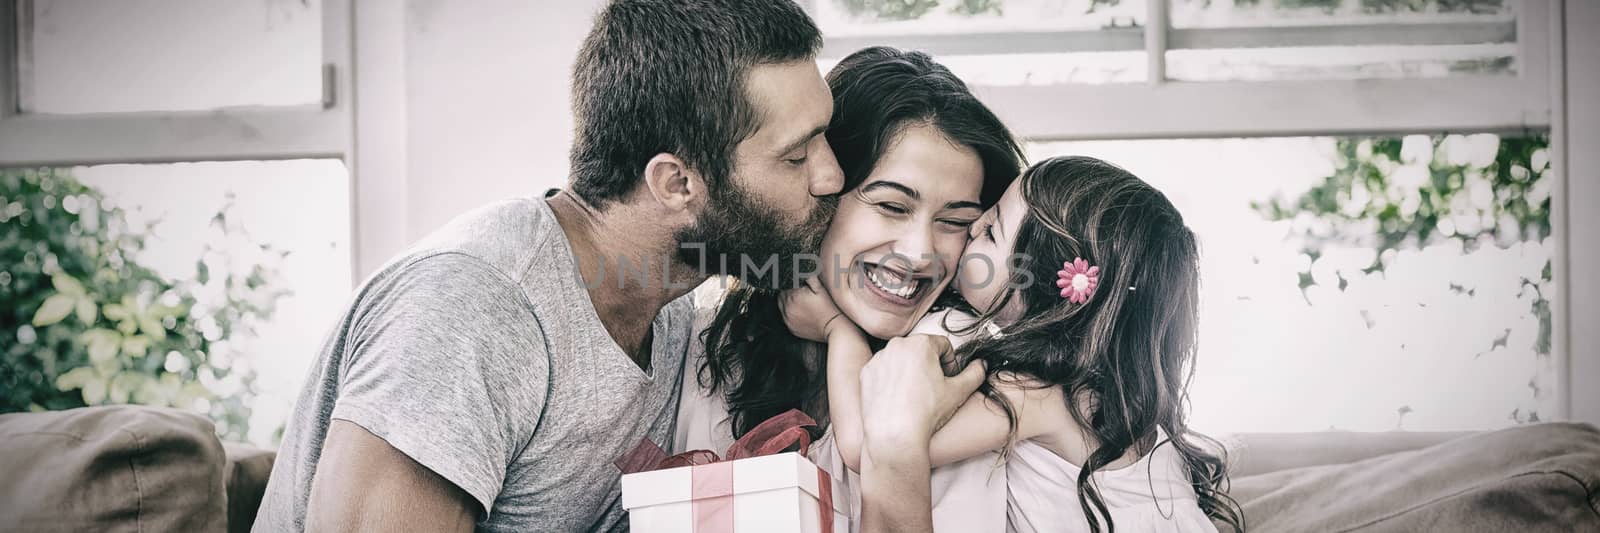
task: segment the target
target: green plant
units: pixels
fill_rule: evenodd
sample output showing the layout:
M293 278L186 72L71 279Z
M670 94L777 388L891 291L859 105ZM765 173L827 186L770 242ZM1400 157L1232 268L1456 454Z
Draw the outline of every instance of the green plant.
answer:
M255 323L270 318L276 304L288 292L274 287L275 263L236 267L231 256L208 244L192 278L169 280L137 260L154 225L130 229L123 209L109 206L105 196L60 169L0 169L0 323L0 412L54 410L93 405L131 403L197 410L213 418L221 437L243 441L249 430L250 404L255 395L253 370L235 367L232 341L250 335ZM229 203L211 220L221 239L238 239L242 231L227 222ZM280 259L284 254L262 246L269 257Z
M1299 241L1311 261L1298 276L1302 292L1318 284L1311 271L1327 247L1341 245L1368 247L1377 251L1371 264L1355 272L1336 272L1338 291L1366 276L1381 276L1397 256L1396 251L1455 241L1466 254L1485 246L1507 247L1520 242L1544 243L1550 235L1551 183L1544 179L1549 169L1548 138L1541 136L1499 138L1484 134L1468 136L1460 135L1414 136L1406 138L1341 138L1335 142L1334 172L1296 198L1275 198L1252 205L1255 210L1270 221L1298 221L1291 237ZM1551 354L1552 315L1549 294L1554 290L1549 260L1538 270L1504 282L1516 285L1539 325L1532 348L1537 357L1547 360ZM1518 422L1539 421L1538 411L1517 409L1508 416ZM1454 293L1474 298L1476 288L1442 278ZM1485 347L1485 352L1507 345L1509 330ZM1536 376L1528 383L1536 401L1543 390Z

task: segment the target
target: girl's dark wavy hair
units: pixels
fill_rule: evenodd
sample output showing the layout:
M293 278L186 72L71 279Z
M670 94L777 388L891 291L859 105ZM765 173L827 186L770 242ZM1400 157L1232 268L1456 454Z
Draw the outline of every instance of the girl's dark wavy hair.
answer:
M1079 472L1079 499L1093 531L1114 530L1110 514L1091 476L1132 450L1142 457L1164 445L1172 445L1182 458L1202 510L1211 518L1243 532L1243 512L1228 495L1225 450L1218 442L1187 428L1188 384L1193 375L1197 341L1199 286L1199 260L1197 239L1165 195L1120 167L1089 157L1057 157L1040 162L1023 173L1021 188L1028 210L1015 236L1010 290L1002 291L970 329L982 328L1009 305L1020 307L1022 318L1001 328L999 335L981 337L958 349L958 361L985 360L991 379L979 389L1006 411L1014 437L1017 423L1014 409L991 385L1000 371L1033 378L1033 386L1062 387L1073 417L1098 445ZM1062 297L1055 283L1064 263L1080 257L1099 268L1097 290L1085 304L1074 304ZM1165 431L1168 439L1158 442L1158 428Z
M960 79L924 53L872 46L849 55L834 67L827 77L835 106L826 137L844 174L846 193L861 185L900 132L909 125L928 124L937 128L946 139L976 151L984 173L979 202L986 208L996 202L1019 173L1024 159L1019 145L1001 121L975 97ZM786 327L778 307L778 293L735 282L724 297L710 326L702 333L707 355L696 376L703 387L724 395L730 411L733 436L738 437L763 420L795 407L804 410L823 422L826 418L824 345L795 338Z

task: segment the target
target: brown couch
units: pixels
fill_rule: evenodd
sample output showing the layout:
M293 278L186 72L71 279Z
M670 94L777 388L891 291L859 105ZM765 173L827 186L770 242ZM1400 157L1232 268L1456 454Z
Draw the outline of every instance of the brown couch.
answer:
M1548 423L1481 433L1372 433L1250 434L1236 437L1230 446L1233 463L1232 496L1242 504L1250 532L1420 531L1600 531L1600 432L1588 425ZM249 531L271 467L274 452L218 442L208 421L196 415L166 409L120 406L0 416L0 531Z
M175 410L134 406L80 408L61 412L0 415L0 531L39 532L121 531L142 532L196 532L249 531L275 457L273 451L219 442L210 421L198 415Z

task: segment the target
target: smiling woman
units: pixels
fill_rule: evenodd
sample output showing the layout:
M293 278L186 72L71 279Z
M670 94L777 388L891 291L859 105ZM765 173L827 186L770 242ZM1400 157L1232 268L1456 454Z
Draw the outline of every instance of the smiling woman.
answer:
M823 282L846 315L880 340L904 334L940 296L966 242L967 227L997 200L1018 173L1022 159L1018 145L1003 124L969 92L964 83L925 54L877 47L861 50L842 60L827 76L834 99L834 113L826 136L845 178L843 199L822 244ZM727 400L728 427L714 430L730 440L766 418L797 407L825 423L827 413L820 345L794 336L784 325L777 294L735 285L721 303L714 319L696 326L704 334L704 359L695 375L703 389Z

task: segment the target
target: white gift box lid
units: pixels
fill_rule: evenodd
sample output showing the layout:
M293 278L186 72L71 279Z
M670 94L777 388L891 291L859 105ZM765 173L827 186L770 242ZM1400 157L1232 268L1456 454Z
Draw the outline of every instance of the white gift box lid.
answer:
M798 452L787 452L776 454L732 461L733 495L788 488L798 488L811 496L820 500L818 467ZM622 505L627 510L643 507L681 502L692 501L693 478L691 472L694 467L678 467L667 469L628 474L621 477ZM844 502L845 492L839 481L829 476L832 483L832 501L835 512L848 515Z

